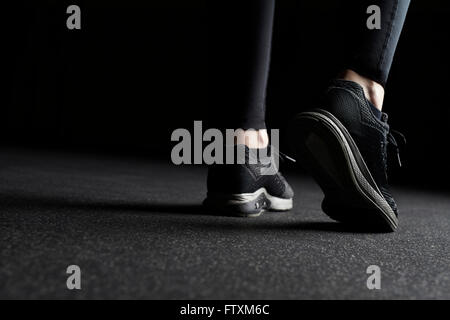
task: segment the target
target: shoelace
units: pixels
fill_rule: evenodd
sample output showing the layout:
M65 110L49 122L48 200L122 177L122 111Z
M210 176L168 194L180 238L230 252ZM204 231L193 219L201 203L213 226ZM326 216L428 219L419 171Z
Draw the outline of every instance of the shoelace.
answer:
M293 158L284 153L283 153L278 149L272 146L271 147L271 151L273 151L276 157L277 155L282 162L290 161L296 164L296 160Z
M394 130L390 130L388 133L387 138L388 142L388 146L392 146L395 150L399 167L402 167L402 164L400 156L400 147L397 141L398 138L400 138L404 146L405 144L406 146L406 139L404 135L398 131ZM397 136L397 139L394 137Z
M384 150L383 151L383 160L384 164L385 172L387 171L387 166L388 158L387 160L388 152L387 148L389 147L394 149L396 155L398 167L402 167L402 164L400 156L400 148L399 144L397 140L401 141L403 146L406 145L406 139L404 135L398 131L389 128L388 130L387 137L386 146L382 146ZM387 124L388 120L388 116L385 112L384 114L383 112L381 121L382 121Z
M272 145L269 146L268 154L270 154L269 161L269 163L271 162L274 157L278 157L278 160L279 158L281 162L284 162L289 161L295 163L296 161L295 159L282 152L277 148ZM253 154L249 154L249 158L250 157L253 159L255 159ZM262 160L260 159L259 159L260 161ZM268 164L268 163L264 163L267 164Z

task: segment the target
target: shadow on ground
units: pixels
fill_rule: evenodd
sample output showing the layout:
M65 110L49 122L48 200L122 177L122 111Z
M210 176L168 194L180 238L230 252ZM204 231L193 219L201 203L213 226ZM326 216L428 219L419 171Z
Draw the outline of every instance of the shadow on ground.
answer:
M216 212L204 207L200 204L179 204L138 202L108 201L77 200L72 198L69 200L54 194L50 197L20 194L10 195L0 195L0 202L8 206L14 207L20 210L33 208L38 211L43 209L49 210L80 213L80 209L89 212L95 212L96 215L124 214L150 216L155 214L160 215L168 214L175 215L185 215L219 217L226 217L235 223L230 224L228 220L211 220L207 223L203 220L199 222L199 227L227 228L240 229L240 224L235 222L247 220L256 221L260 217L252 218L233 217L232 215L221 212ZM364 227L349 225L333 221L302 221L289 224L269 220L265 220L250 226L256 229L281 229L330 232L355 233L384 233L369 227ZM269 212L265 212L264 215L282 215L285 213ZM249 224L243 224L242 229L248 229Z

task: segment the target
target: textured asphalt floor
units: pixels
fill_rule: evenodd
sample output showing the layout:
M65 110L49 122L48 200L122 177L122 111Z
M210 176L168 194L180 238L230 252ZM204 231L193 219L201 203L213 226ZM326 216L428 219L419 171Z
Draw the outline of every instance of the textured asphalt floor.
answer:
M3 149L0 154L0 298L60 298L75 299L98 298L206 299L450 299L450 198L448 194L395 189L401 212L400 227L397 233L379 234L351 230L327 218L320 210L321 190L307 177L285 174L296 192L295 209L287 213L268 213L258 218L248 219L219 216L213 212L203 211L200 204L205 194L206 169L202 167L178 167L142 159ZM81 291L66 289L66 267L74 264L81 268ZM381 290L368 290L366 268L377 264L381 270Z

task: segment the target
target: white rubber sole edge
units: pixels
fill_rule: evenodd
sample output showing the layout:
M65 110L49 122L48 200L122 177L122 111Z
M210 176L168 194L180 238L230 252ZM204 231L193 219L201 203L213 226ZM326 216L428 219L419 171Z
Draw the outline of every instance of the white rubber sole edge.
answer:
M244 204L250 202L254 201L260 197L263 194L268 201L270 202L270 206L265 210L269 210L284 211L289 210L293 208L293 199L286 199L273 196L269 194L265 188L261 188L256 191L252 193L233 194L227 195L214 195L210 198L220 199L221 197L227 204L234 205Z

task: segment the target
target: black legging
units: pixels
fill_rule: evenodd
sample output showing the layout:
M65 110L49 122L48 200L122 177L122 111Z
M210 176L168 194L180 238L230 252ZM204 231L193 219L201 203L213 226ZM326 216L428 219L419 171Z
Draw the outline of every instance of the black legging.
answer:
M211 52L211 59L214 64L214 73L210 87L214 105L227 112L220 111L221 122L228 128L257 129L265 129L265 97L269 70L272 32L275 4L275 0L218 0L212 2L210 16L211 32L210 36ZM357 0L344 2L346 17L352 27L351 34L347 35L346 52L346 59L343 63L343 69L350 69L385 86L399 37L403 26L410 0ZM381 30L369 30L366 26L366 21L369 16L366 11L370 5L378 5L381 10Z

